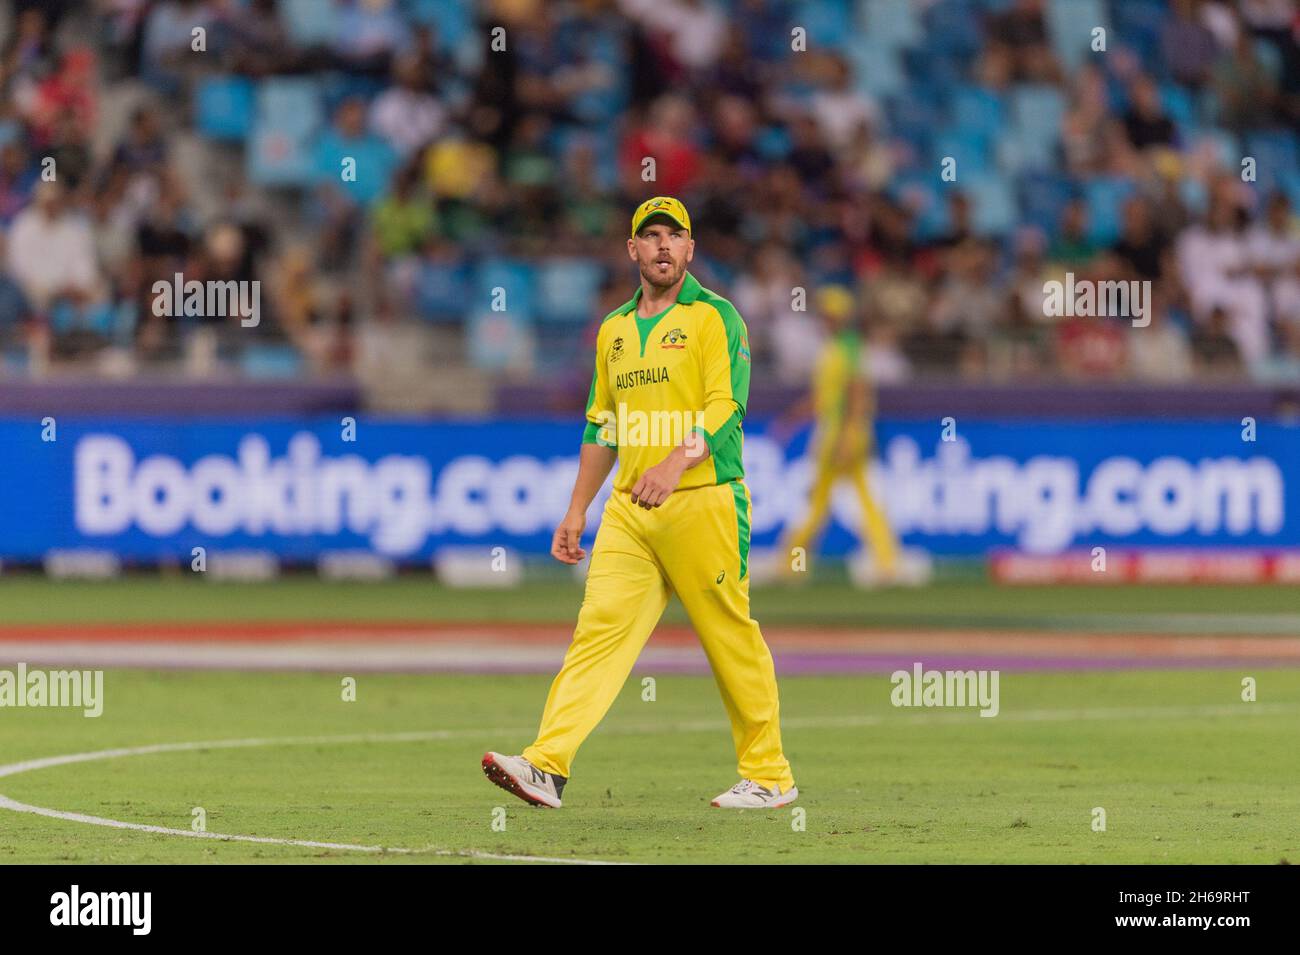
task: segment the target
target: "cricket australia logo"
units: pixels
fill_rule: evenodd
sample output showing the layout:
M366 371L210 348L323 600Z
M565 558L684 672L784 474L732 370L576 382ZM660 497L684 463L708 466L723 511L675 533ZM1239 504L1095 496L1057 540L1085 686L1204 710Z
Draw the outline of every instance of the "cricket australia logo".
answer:
M684 349L687 338L686 334L679 328L674 328L662 337L660 343L661 347L671 349Z
M612 343L609 360L611 364L620 361L624 354L623 345L623 337L616 337Z

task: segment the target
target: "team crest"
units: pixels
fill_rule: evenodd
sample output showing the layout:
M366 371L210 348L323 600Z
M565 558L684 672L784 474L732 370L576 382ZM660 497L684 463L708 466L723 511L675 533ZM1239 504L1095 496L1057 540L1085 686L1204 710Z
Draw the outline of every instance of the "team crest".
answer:
M663 336L660 343L661 347L673 349L684 349L687 336L680 328L674 328Z
M616 337L612 343L609 360L611 364L619 361L624 356L623 345L623 337Z

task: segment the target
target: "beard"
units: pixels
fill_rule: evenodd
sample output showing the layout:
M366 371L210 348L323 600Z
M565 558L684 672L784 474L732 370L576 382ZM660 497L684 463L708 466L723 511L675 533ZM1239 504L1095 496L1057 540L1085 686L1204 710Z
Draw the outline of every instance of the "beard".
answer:
M686 262L670 262L670 269L665 273L661 274L657 268L658 260L656 259L647 263L642 261L639 266L641 276L653 287L660 289L670 288L682 279L686 271Z

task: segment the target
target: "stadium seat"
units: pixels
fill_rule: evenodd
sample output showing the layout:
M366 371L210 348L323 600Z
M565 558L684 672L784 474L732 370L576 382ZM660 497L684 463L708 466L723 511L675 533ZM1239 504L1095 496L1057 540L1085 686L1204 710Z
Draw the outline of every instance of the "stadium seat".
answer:
M926 46L936 53L954 55L964 59L973 57L979 51L983 35L979 16L971 6L961 0L939 0L924 12L923 21L926 33Z
M534 267L530 262L500 258L489 258L478 264L474 280L474 300L463 304L469 308L491 309L497 288L504 291L505 311L528 323L534 317L536 278Z
M531 368L536 351L531 325L521 316L512 311L494 312L488 309L477 309L470 314L467 326L467 353L472 363L480 369L497 371L510 369L525 370Z
M251 131L254 117L255 96L253 83L246 78L236 76L224 77L214 76L202 78L197 84L194 93L194 113L199 131L212 139L227 141L244 141Z
M1108 35L1108 51L1124 46L1137 54L1147 71L1163 79L1168 75L1163 59L1159 53L1160 35L1167 12L1163 0L1125 0L1111 5L1114 14L1113 29Z
M1055 140L1059 135L1061 122L1066 111L1066 105L1062 94L1051 86L1024 86L1012 91L1012 114L1015 124L1020 131Z
M1027 223L1038 227L1050 235L1056 233L1062 211L1075 194L1075 187L1068 178L1051 171L1034 171L1021 175L1018 192L1019 204L1023 220Z
M1012 125L997 144L999 167L1008 172L1051 169L1057 162L1061 123L1065 110L1064 100L1058 91L1049 87L1026 86L1013 91L1011 102Z
M844 26L850 22L853 14L852 0L806 0L799 7L798 25L806 28L810 47L844 51L859 40L852 31ZM873 41L878 38L871 36Z
M312 182L315 172L315 164L310 139L304 134L295 135L268 124L258 124L249 139L246 154L246 171L250 181L257 185L273 187L305 187Z
M1005 110L1003 100L997 93L977 86L966 86L957 90L952 102L950 120L957 128L978 131L990 142L999 134L1005 122Z
M1117 177L1100 177L1085 184L1084 188L1089 214L1089 237L1099 244L1109 245L1118 238L1121 228L1123 204L1135 189L1134 183L1128 179Z
M958 129L950 129L941 132L936 136L931 154L934 167L937 171L944 159L951 157L955 159L957 176L961 180L970 175L976 175L988 172L992 166L992 150L988 138L978 131Z
M421 264L414 288L415 306L421 318L433 322L458 323L464 321L466 308L465 291L471 281L471 270L467 264L458 262L452 263L426 261Z
M1284 130L1251 132L1245 136L1244 155L1253 157L1256 161L1256 172L1259 188L1265 191L1271 191L1279 186L1285 174L1300 168L1300 151L1297 147L1296 133ZM1241 156L1228 163L1239 171Z
M569 323L581 323L590 319L596 308L603 272L599 264L588 259L574 258L545 260L536 271L536 301L537 317L540 322Z
M313 78L303 77L269 77L261 82L257 91L257 118L259 126L269 126L296 136L303 136L312 132L324 121L320 83Z
M915 45L924 38L915 4L893 0L859 0L858 15L863 33L872 37L884 46L895 50Z
M1049 0L1045 16L1048 33L1056 55L1067 68L1075 69L1091 56L1092 31L1099 27L1107 30L1107 50L1110 43L1109 19L1105 4L1100 0Z
M291 345L255 345L247 348L240 357L239 362L240 370L246 377L259 379L296 377L302 373L304 365L302 355Z
M1198 126L1195 101L1185 88L1175 83L1161 83L1160 90L1161 102L1167 115L1179 128L1184 134L1195 130Z
M334 4L317 0L279 0L279 12L291 39L296 46L307 47L326 45L334 40L336 31L336 22Z
M870 40L866 40L849 45L843 52L849 60L855 74L855 89L872 97L880 97L900 90L904 85L904 75L896 50Z
M473 4L468 0L404 0L402 5L414 21L434 27L440 51L445 53L452 52L464 44L473 42L472 36L474 13Z
M1003 236L1012 229L1016 219L1016 205L1014 192L1009 178L998 174L978 176L964 181L963 190L972 200L972 224L976 233L987 236Z

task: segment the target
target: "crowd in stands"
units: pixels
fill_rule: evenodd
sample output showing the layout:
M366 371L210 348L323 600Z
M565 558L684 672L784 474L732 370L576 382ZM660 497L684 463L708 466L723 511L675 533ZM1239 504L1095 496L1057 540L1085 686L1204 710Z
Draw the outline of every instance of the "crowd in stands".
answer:
M747 322L758 372L787 385L805 382L822 343L817 292L836 285L852 292L876 380L1300 381L1300 13L1294 0L266 0L16 0L0 44L0 377L66 367L123 375L159 367L204 374L225 366L252 375L347 373L364 339L403 324L436 330L443 360L513 379L568 378L585 391L595 326L636 287L623 245L632 208L650 194L677 195L690 208L698 244L692 272L735 303ZM250 330L229 314L157 315L154 284L184 279L260 282L262 323ZM1150 318L1048 315L1044 282L1149 281Z

